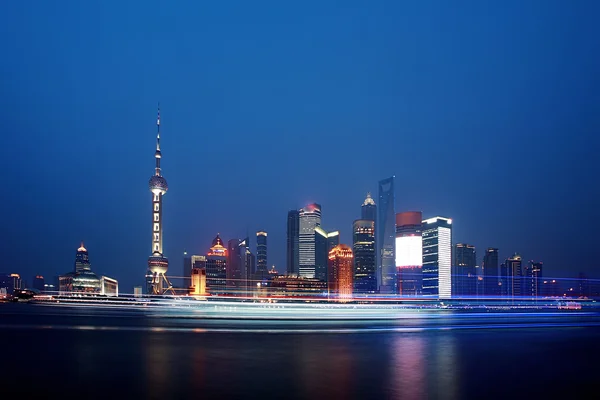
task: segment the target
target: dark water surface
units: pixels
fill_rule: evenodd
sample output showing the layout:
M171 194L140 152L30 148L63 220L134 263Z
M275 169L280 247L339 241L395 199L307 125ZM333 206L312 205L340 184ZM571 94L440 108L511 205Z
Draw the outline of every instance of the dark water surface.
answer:
M79 398L226 399L230 398L263 399L363 399L367 398L404 399L579 398L588 390L597 395L600 389L600 317L586 317L591 326L581 327L569 326L585 322L576 316L561 319L562 326L548 327L546 318L537 328L534 317L530 323L505 317L502 324L476 329L470 325L467 329L421 329L401 331L379 331L373 322L341 334L330 326L311 331L264 329L255 323L251 332L239 330L239 324L222 321L213 329L201 329L211 324L197 320L191 330L189 320L182 323L144 314L47 307L24 304L0 304L0 327L1 359L0 393L27 399L36 397ZM422 322L419 327L426 328L429 322Z

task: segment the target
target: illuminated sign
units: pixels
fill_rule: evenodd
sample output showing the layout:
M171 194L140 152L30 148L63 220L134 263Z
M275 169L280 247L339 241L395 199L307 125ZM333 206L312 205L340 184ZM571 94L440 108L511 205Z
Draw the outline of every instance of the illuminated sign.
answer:
M418 267L422 266L422 237L415 235L413 236L409 236L397 237L395 244L396 267Z

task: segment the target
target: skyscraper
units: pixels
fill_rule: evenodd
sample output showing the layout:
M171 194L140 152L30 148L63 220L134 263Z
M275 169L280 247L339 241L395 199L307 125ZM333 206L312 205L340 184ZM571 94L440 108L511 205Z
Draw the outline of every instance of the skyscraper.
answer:
M395 263L397 268L398 278L398 289L397 293L404 296L418 296L422 294L422 280L423 274L422 270L423 260L422 225L422 213L418 211L396 213Z
M297 276L299 275L299 210L292 210L288 212L287 223L287 241L286 264L286 271L288 275Z
M218 233L217 234L206 257L206 286L211 294L221 294L226 293L227 273L227 249L223 244L223 242Z
M169 290L174 293L172 286L166 276L168 269L168 260L163 254L163 237L162 214L162 198L167 191L168 187L166 179L162 176L160 163L162 156L160 146L160 109L157 118L157 138L155 156L155 174L149 179L149 188L152 193L152 224L153 228L152 237L152 254L148 259L148 268L149 272L148 281L149 285L148 292L152 294L163 294Z
M331 231L327 232L327 244L328 252L332 249L340 244L340 236L339 231Z
M476 294L477 277L476 272L476 251L475 246L467 244L460 243L455 245L454 259L452 275L452 296L455 297L475 296Z
M339 231L326 232L320 225L315 228L315 278L327 282L327 275L328 255L330 250L339 244Z
M542 278L543 262L535 262L532 260L530 260L525 268L524 274L524 284L522 290L522 295L525 296L537 297L541 296Z
M484 296L488 297L499 296L498 261L498 248L487 248L484 256L482 266L483 270L484 286Z
M321 225L321 205L314 203L312 203L301 209L299 215L299 274L304 277L311 278L315 278L315 228Z
M267 232L260 231L256 233L257 243L256 257L257 265L257 274L264 278L268 277L267 249Z
M372 198L370 191L366 197L361 207L361 220L370 220L375 221L377 217L377 208L375 202Z
M315 229L315 278L320 280L326 283L328 278L327 272L328 268L328 258L329 250L327 232L318 225Z
M353 290L353 255L352 250L348 245L340 244L332 249L329 253L328 258L328 286L329 296L339 299L340 301L352 299Z
M379 196L378 219L376 223L377 233L376 237L378 264L378 272L377 276L378 282L378 288L381 293L396 293L397 289L396 272L394 250L395 244L395 205L394 176L378 182Z
M243 268L245 264L245 249L241 250L241 245L242 241L238 239L230 239L227 243L227 266L226 270L227 288L233 292L239 292L239 290L243 285L243 276L245 276L245 272Z
M229 240L227 248L227 265L226 272L228 289L233 289L237 294L245 294L249 288L250 283L255 272L255 258L249 247L249 239L247 236L244 240L234 239Z
M503 291L510 297L517 297L522 295L522 260L521 256L515 253L513 256L506 259L505 264L506 267L501 277L503 284L503 286L505 281L507 286Z
M437 296L441 299L447 299L451 298L451 287L452 283L451 278L452 250L451 242L452 240L452 220L448 218L438 216L422 221L423 255L423 295Z
M362 220L355 220L353 224L353 242L354 264L354 276L353 283L355 293L373 293L377 291L376 264L375 235L375 224L374 220L360 219Z

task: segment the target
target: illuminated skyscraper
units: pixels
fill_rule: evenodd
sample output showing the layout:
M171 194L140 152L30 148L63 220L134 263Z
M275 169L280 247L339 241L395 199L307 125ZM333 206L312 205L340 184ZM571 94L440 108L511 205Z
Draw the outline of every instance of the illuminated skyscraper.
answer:
M301 209L299 215L299 274L304 277L311 278L315 278L315 261L316 257L315 250L315 228L321 225L321 205L314 203L312 203Z
M522 295L525 296L537 297L541 296L543 262L535 262L531 259L525 268L524 274L524 284L522 290Z
M477 280L476 271L476 255L475 246L460 243L455 245L454 259L452 277L452 296L455 297L476 296L476 291Z
M331 231L327 232L327 244L328 252L332 249L340 244L340 236L339 231Z
M327 275L328 255L330 250L339 244L339 231L326 232L320 225L315 228L315 278L327 282Z
M328 272L328 288L329 296L340 300L340 301L352 299L353 290L353 255L352 250L348 245L340 244L332 249L329 253Z
M227 265L227 249L224 247L223 242L218 233L217 234L206 257L206 284L210 294L219 294L226 293Z
M353 282L355 293L375 293L377 290L376 265L375 234L375 224L374 220L361 219L353 221L353 244L354 262L353 269L354 277Z
M441 299L451 299L451 287L452 283L451 278L452 250L452 220L448 218L438 216L422 221L423 265L422 269L423 277L423 295L437 296Z
M368 220L375 221L377 217L377 208L375 202L371 197L371 193L367 193L367 195L361 207L361 220Z
M498 250L497 248L488 248L485 253L482 264L483 271L484 285L484 296L491 297L498 296L500 292L499 291Z
M227 287L230 289L234 289L236 293L241 294L247 292L249 284L255 271L255 259L249 248L249 239L247 236L244 240L236 239L229 239L227 253L227 267L226 271L227 281Z
M320 280L327 283L328 256L329 252L327 236L327 232L318 225L315 229L315 278Z
M288 212L287 223L287 241L286 264L286 270L288 275L293 276L299 276L299 210L292 210Z
M152 254L148 259L148 280L149 286L147 291L151 294L163 294L168 291L174 292L171 284L166 276L168 269L168 260L163 254L162 198L167 191L168 187L166 179L162 176L160 163L162 156L160 146L160 111L159 109L157 120L157 138L155 156L155 174L149 179L149 188L152 193L152 225L153 229L152 236Z
M376 224L377 233L376 238L376 242L378 250L378 273L377 271L378 287L380 293L397 293L397 282L394 251L395 243L395 205L394 176L378 182L379 195L378 218Z
M503 294L504 294L510 297L517 297L522 295L522 260L521 256L515 253L513 256L507 259L504 264L505 268L502 269L501 280L503 288Z
M398 294L405 296L418 296L422 294L422 286L423 270L422 272L423 258L422 223L422 212L418 211L410 211L396 214L395 264L398 270Z
M260 231L256 233L257 243L256 258L257 270L257 274L265 278L268 276L267 248L267 232Z

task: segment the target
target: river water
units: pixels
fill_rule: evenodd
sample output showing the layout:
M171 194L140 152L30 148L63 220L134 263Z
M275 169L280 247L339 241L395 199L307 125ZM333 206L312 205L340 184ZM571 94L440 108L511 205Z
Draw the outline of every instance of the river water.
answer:
M160 315L142 311L107 310L102 308L41 306L29 304L0 304L0 330L1 356L0 393L29 399L40 396L57 398L216 399L416 399L577 398L590 389L596 396L600 389L598 362L600 358L600 317L593 313L565 313L558 315L510 315L468 318L447 314L444 318L385 322L281 322L225 320L216 321Z

